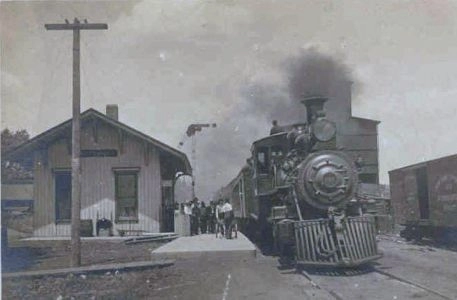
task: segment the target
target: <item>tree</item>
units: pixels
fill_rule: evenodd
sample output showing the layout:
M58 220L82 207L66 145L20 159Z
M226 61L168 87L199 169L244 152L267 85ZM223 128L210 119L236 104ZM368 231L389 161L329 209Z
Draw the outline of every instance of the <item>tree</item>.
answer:
M1 166L1 174L2 182L5 181L18 180L31 179L33 178L32 165L32 157L22 159L17 161L13 161L5 160L3 158L5 154L14 149L20 145L30 139L29 133L25 130L18 130L14 132L7 128L1 131L1 153L2 157Z

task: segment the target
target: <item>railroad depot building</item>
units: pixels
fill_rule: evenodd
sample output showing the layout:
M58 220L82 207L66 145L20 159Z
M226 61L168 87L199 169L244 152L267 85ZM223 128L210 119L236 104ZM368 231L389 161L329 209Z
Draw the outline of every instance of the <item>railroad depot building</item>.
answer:
M173 231L174 217L173 181L177 172L182 172L190 175L192 171L187 156L183 153L118 121L118 105L108 105L106 115L91 108L81 114L81 222L88 235L97 235L96 222L103 219L109 220L112 225L112 234L116 235L131 232L164 232ZM72 120L70 119L36 136L12 151L4 158L8 160L20 159L28 156L33 158L33 204L34 208L33 219L33 235L37 237L71 236L71 132Z

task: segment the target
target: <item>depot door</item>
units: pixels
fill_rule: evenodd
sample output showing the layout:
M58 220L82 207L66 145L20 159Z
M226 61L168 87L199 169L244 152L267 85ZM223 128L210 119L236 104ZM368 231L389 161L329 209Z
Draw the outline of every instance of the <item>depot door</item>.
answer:
M173 189L171 181L162 181L162 200L161 227L160 232L174 232L174 211L175 209L174 204L173 193Z

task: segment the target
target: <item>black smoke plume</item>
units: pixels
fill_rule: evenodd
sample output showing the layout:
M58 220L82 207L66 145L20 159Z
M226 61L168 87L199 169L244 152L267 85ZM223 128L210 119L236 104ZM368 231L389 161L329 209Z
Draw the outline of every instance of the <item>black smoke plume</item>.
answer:
M240 90L240 99L230 112L224 119L215 120L219 126L198 136L197 189L198 194L203 196L203 200L209 200L218 188L226 185L235 177L250 155L250 149L253 141L268 135L272 120L278 120L280 125L302 122L306 121L306 111L300 101L304 96L315 95L327 96L333 101L338 101L342 89L352 82L352 78L348 68L335 58L319 53L316 49L302 50L295 56L285 59L281 65L281 70L284 74L284 83L275 85L258 82L246 84Z
M335 98L335 101L338 101L338 95L350 85L353 81L352 74L347 66L333 57L320 53L312 48L307 50L302 50L298 55L285 60L285 69L287 70L288 88L290 95L292 101L300 100L304 97L317 95Z

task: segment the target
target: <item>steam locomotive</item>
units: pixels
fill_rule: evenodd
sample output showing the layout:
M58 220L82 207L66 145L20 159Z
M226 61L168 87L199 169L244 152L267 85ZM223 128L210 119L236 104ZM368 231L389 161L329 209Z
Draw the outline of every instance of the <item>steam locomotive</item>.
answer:
M298 265L356 266L380 258L377 248L375 223L373 217L363 215L355 195L358 185L358 168L361 162L355 161L336 146L337 126L325 117L324 103L328 99L321 97L305 98L302 102L306 107L308 122L286 126L274 126L270 135L254 142L251 149L252 155L247 165L225 190L231 200L242 231L259 242L263 246L269 246L284 256L293 254Z

